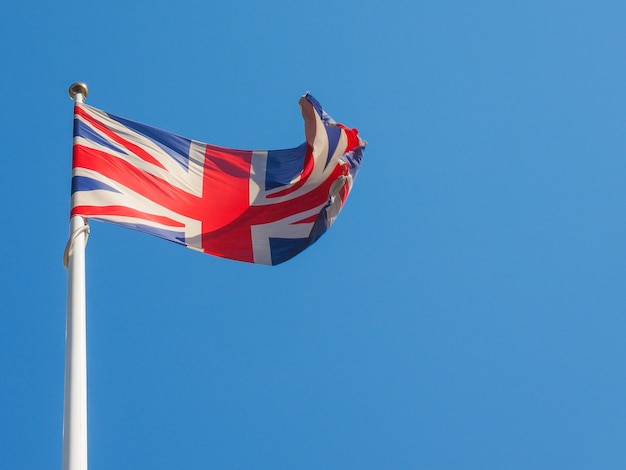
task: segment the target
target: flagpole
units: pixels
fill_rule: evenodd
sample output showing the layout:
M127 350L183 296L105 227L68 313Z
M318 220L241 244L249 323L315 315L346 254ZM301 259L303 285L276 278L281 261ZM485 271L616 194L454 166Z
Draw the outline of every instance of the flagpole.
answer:
M70 237L66 247L64 259L68 274L67 306L66 315L66 345L64 407L62 470L87 470L87 375L86 352L86 316L85 249L89 227L86 219L80 216L73 216L70 221ZM89 91L84 83L74 83L69 90L70 97L77 103L82 103Z

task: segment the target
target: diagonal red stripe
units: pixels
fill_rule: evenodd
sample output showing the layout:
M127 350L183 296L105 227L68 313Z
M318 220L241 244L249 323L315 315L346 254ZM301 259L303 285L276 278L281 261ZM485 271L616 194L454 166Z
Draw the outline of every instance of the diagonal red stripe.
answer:
M161 178L142 171L123 159L113 156L105 152L80 145L74 145L73 158L73 167L86 169L94 171L113 180L156 203L168 209L190 218L197 218L196 209L200 204L201 199L174 186Z
M154 165L165 170L165 167L149 153L145 151L137 145L125 139L118 134L111 130L99 121L86 112L88 111L77 105L75 109L75 114L80 116L90 123L93 127L97 129L119 144L120 144L146 162Z
M84 205L74 207L71 212L71 216L78 215L87 217L108 216L116 216L136 218L165 225L174 228L184 228L185 224L164 216L160 216L133 209L123 206L92 206Z

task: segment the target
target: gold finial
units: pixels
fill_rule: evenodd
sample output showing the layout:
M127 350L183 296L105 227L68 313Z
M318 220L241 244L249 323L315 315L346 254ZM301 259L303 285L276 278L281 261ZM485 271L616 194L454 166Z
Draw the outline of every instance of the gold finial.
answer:
M70 96L72 100L74 100L77 94L82 94L83 98L83 99L87 97L88 93L88 89L86 84L81 82L75 82L70 86L69 91L69 96Z

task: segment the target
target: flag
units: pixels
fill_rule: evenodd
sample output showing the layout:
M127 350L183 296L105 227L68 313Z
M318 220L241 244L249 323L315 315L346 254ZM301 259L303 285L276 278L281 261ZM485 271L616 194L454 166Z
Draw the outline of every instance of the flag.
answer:
M275 265L290 259L312 244L331 226L347 198L362 160L365 144L356 130L335 122L308 92L299 102L305 125L305 143L295 148L264 151L236 150L199 142L116 116L82 103L75 104L72 173L71 216L79 215L94 220L104 221L154 235L212 255L245 262Z

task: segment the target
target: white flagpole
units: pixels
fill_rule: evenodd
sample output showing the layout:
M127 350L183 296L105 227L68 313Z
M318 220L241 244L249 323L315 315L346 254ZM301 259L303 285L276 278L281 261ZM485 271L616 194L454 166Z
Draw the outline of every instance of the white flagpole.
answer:
M63 436L62 470L87 470L87 375L86 352L86 322L85 249L89 226L86 219L80 216L73 216L70 221L70 236L65 252L65 262L68 272L67 308L66 313L66 349ZM82 83L74 83L69 90L70 97L77 103L82 103L88 92L86 85Z

